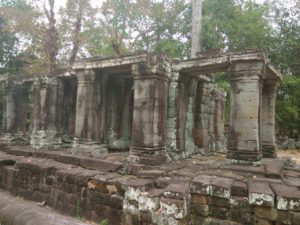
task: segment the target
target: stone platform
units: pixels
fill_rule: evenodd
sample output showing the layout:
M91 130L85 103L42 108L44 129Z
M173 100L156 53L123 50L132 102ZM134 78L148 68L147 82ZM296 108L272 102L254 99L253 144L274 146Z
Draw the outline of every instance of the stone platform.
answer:
M1 145L0 150L0 188L9 191L12 195L39 202L43 202L54 209L71 216L80 216L95 221L108 220L110 225L182 225L186 224L201 225L250 225L254 224L265 225L293 225L300 224L300 167L291 160L282 158L268 160L264 159L262 165L257 167L225 164L225 155L204 156L196 155L189 159L156 166L133 164L126 161L128 153L112 153L104 155L100 158L74 156L67 150L47 152L32 151L29 147L11 146Z
M61 215L51 209L44 207L40 204L39 205L34 202L26 201L20 198L15 198L11 196L6 192L0 191L0 224L3 225L59 225L86 225L91 223L86 223L78 219L67 216Z

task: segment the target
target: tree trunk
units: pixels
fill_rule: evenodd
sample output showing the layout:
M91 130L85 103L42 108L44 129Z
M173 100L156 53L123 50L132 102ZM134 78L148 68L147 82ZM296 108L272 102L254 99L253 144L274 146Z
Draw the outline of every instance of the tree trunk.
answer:
M202 12L202 0L192 0L192 9L193 7L192 14L192 39L191 54L191 58L195 58L196 57L196 53L200 51L201 49L201 30Z
M76 19L76 21L74 25L74 36L72 42L72 47L71 54L69 60L69 65L71 68L76 59L77 54L80 46L80 35L82 24L82 13L80 12Z
M47 9L45 3L44 4L44 11L46 15L48 22L48 26L45 33L45 37L44 48L47 60L48 72L49 74L53 74L55 72L56 68L56 58L58 51L57 41L58 37L55 17L54 6L55 0L48 0L49 9Z

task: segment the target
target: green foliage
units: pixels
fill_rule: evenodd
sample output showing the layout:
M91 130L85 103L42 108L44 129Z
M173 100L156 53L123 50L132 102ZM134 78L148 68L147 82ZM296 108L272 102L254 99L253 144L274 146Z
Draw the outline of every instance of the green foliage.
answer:
M225 124L227 124L229 122L230 116L230 109L231 105L230 101L231 97L231 87L229 75L228 73L216 73L218 74L214 74L215 82L217 84L218 88L226 92L225 108L224 115Z
M16 47L17 39L14 34L10 31L9 31L7 27L7 23L5 21L1 16L0 18L0 68L0 73L13 73L17 70L15 64L16 66L17 61L16 54L17 56L17 51Z
M282 84L279 88L278 92L276 110L276 118L279 130L278 131L279 133L291 136L293 136L300 133L300 122L299 124L300 118L300 77L292 76L284 76Z
M295 0L290 0L289 3L290 7L285 6L281 4L277 1L273 1L270 5L271 8L270 17L275 18L276 29L274 29L273 40L273 48L270 49L269 54L273 62L276 66L279 69L284 73L293 75L300 76L300 59L299 61L300 54L300 6L299 1Z
M183 50L182 51L183 46L181 42L180 41L164 39L165 40L160 40L157 44L156 42L155 50L153 51L158 52L163 52L167 54L169 56L175 58L181 58Z
M233 0L224 0L220 1L216 0L207 0L203 2L203 49L216 48L220 48L233 51L238 51L252 49L266 49L269 44L269 38L271 30L271 24L265 19L264 15L266 14L268 7L262 5L256 4L252 1L242 1L239 3Z
M37 15L34 11L31 5L25 0L5 0L0 2L0 68L0 73L5 73L16 74L20 73L26 64L32 62L33 56L30 49L27 44L31 41L32 45L37 44L33 39L31 33L34 29L38 34L38 26L36 26L35 21Z
M107 219L102 220L100 221L100 225L108 225L109 223Z

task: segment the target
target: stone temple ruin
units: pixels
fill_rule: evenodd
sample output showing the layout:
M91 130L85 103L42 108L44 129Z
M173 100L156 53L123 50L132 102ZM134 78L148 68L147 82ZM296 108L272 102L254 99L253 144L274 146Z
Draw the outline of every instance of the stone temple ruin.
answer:
M275 97L280 75L269 63L261 52L246 52L232 54L221 54L182 61L169 59L164 55L154 55L145 53L118 58L96 59L85 60L74 65L73 72L50 77L45 75L37 78L21 78L9 77L5 82L3 125L3 135L8 142L21 141L29 141L33 148L38 150L46 147L57 148L66 140L73 141L72 152L76 154L97 156L114 150L123 151L130 150L128 161L153 165L169 160L186 158L194 154L200 153L205 155L225 149L224 122L225 93L218 90L214 84L213 74L217 72L229 72L232 90L230 125L228 136L228 151L227 158L240 163L258 163L263 157L276 157L275 128Z
M53 76L25 77L8 76L2 79L4 86L2 137L3 143L0 156L0 187L24 198L37 201L45 201L49 206L71 215L75 215L79 206L84 217L97 220L107 218L110 224L142 225L216 224L224 225L261 224L300 224L300 179L300 170L289 160L276 159L275 119L275 102L277 87L282 77L259 50L237 53L199 54L197 58L187 60L169 59L166 55L143 53L114 58L93 58L77 62L70 71ZM219 90L214 83L214 73L227 72L231 83L231 104L229 128L225 132L224 125L225 93ZM211 160L207 155L226 150L226 160ZM31 148L24 145L30 142Z

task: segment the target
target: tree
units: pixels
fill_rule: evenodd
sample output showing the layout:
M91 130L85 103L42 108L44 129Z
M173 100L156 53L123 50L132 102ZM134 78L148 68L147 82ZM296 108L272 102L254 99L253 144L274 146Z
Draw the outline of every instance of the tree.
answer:
M26 39L30 25L31 20L33 13L32 7L26 3L28 2L21 0L8 0L0 2L0 64L0 73L5 73L16 74L21 71L21 70L26 63L23 50L19 47L21 44L26 45Z
M17 69L15 65L17 61L17 52L16 45L17 39L15 35L8 29L7 24L4 19L0 17L0 64L0 73L12 73L17 72Z
M193 58L197 55L195 54L201 50L201 30L202 12L202 0L193 0L192 7L193 5L192 18L192 38L191 57Z
M61 18L61 22L59 26L59 30L61 43L61 47L60 51L61 51L60 57L61 63L67 64L69 66L73 65L81 48L86 44L87 40L85 37L85 33L89 36L90 31L88 26L95 18L96 11L91 5L89 0L68 0L65 8L61 8L59 14Z
M300 122L299 124L300 118L300 78L295 76L284 76L282 84L279 88L276 105L276 118L278 130L279 134L287 135L290 137L294 137L300 134Z
M283 73L293 75L300 76L300 63L299 59L300 55L300 5L299 1L295 0L289 1L290 6L285 6L276 1L270 3L271 7L270 17L273 18L272 23L276 25L274 30L273 39L274 44L270 50L270 57L272 61Z
M48 72L49 74L53 74L56 70L57 68L56 57L58 53L58 43L57 45L58 39L58 34L56 26L56 22L54 8L55 0L47 0L47 4L46 6L46 1L44 1L43 7L47 20L47 26L45 31L44 42L44 50L47 62L47 66Z
M258 49L269 50L270 38L272 28L271 25L265 16L268 11L268 6L257 4L252 1L242 1L238 2L233 0L224 0L220 1L214 0L206 0L203 4L203 49L216 48L232 51L237 51L253 49Z

